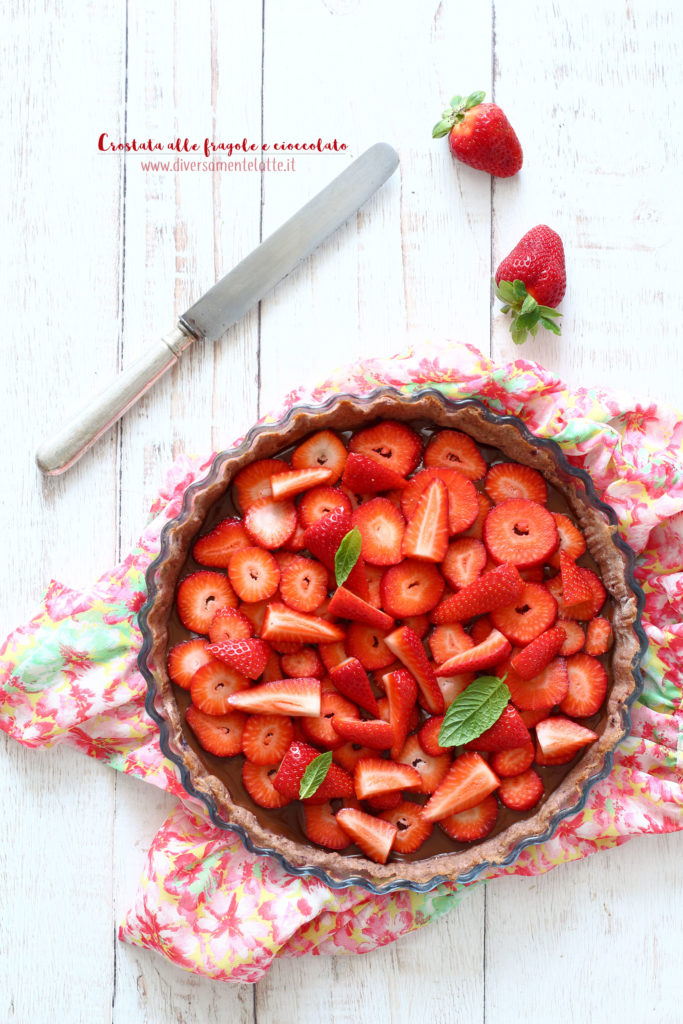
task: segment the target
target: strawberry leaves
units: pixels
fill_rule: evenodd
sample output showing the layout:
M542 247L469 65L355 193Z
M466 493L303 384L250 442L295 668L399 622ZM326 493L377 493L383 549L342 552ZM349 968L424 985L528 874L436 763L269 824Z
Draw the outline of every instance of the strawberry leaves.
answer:
M343 537L335 554L335 575L337 586L343 586L356 564L361 553L362 543L362 536L359 528L355 527Z
M485 92L481 91L477 91L470 94L466 99L459 95L454 96L450 102L451 106L443 111L441 120L433 127L432 134L432 138L440 138L448 134L454 125L458 124L464 120L465 113L472 108L482 103L485 97Z
M331 750L317 756L309 763L304 772L299 785L299 798L303 800L315 794L325 780L332 762L332 751Z
M539 325L557 335L561 333L560 327L553 319L562 316L557 310L547 306L539 305L533 297L529 294L525 285L520 279L513 282L500 280L499 284L494 284L495 295L504 303L500 311L505 314L510 313L512 320L510 328L514 344L522 344L526 339L528 334L536 336Z
M510 692L503 680L492 676L481 676L469 685L448 707L438 735L438 744L443 747L457 746L465 744L479 737L497 721L510 700Z

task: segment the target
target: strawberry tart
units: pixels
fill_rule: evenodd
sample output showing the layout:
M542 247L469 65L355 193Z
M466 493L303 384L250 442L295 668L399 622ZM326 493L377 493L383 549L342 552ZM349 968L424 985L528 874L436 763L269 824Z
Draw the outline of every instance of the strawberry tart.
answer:
M180 769L186 790L204 800L216 824L237 830L252 849L279 856L289 870L315 873L332 884L427 887L442 879L470 879L487 864L509 862L523 846L545 836L580 802L591 782L609 769L611 752L628 729L628 710L639 689L639 604L629 551L616 535L614 516L596 499L586 474L571 469L555 444L535 438L514 418L497 416L475 401L450 402L431 389L409 398L384 388L363 400L340 395L321 409L295 408L281 423L254 429L241 449L219 454L207 479L188 489L183 511L163 534L161 552L148 573L149 597L140 619L145 640L140 663L149 684L148 707L160 723L163 748Z

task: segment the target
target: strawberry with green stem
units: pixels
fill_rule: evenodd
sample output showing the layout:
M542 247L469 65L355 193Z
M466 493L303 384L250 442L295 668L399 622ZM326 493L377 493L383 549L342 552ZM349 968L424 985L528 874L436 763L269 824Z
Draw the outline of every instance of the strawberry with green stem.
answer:
M499 265L495 274L495 293L504 304L500 312L511 314L511 332L514 343L522 344L529 334L536 336L539 325L557 335L561 333L559 325L554 320L561 315L556 308L564 296L566 289L566 274L563 243L559 235L546 225L538 225L526 233L510 253Z
M516 135L502 109L494 103L484 103L485 92L473 92L467 98L457 95L452 98L450 107L443 111L442 118L433 128L432 137L438 138L448 135L449 145L452 155L460 161L476 169L485 171L497 177L511 177L520 170L523 160L522 148Z

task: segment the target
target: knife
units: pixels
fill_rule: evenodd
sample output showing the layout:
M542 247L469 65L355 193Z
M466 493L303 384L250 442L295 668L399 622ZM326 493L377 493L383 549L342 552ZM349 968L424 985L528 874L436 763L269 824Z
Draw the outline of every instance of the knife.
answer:
M398 155L389 144L377 143L365 152L209 290L181 316L173 329L147 349L103 391L89 402L57 433L38 448L35 461L42 472L51 475L59 474L74 464L158 379L178 362L183 351L197 340L216 341L368 200L398 167Z

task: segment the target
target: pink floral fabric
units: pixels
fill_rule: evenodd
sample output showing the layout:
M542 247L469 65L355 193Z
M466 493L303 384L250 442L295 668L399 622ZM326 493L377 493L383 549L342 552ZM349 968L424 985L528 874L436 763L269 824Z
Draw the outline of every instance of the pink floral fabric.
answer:
M123 562L80 593L51 581L35 618L12 633L0 649L0 727L19 742L34 747L66 743L175 794L180 801L154 839L136 900L120 926L120 939L154 949L183 968L221 980L254 982L261 978L276 956L368 952L428 923L458 904L465 888L445 884L424 895L406 891L376 897L357 887L334 892L316 879L289 876L276 861L251 855L237 838L214 827L199 804L183 791L175 768L160 752L157 729L144 710L145 686L136 662L141 640L136 616L145 599L145 570L158 551L161 527L179 512L186 487L207 472L212 459L180 457L174 464L138 545ZM511 867L490 870L482 880L512 873L531 875L623 842L635 834L669 832L683 828L683 418L671 409L639 403L629 396L598 389L569 390L554 374L524 359L498 366L471 346L452 345L344 367L318 387L293 393L264 420L273 422L295 403L318 404L340 391L363 395L387 383L409 394L429 385L450 398L479 397L492 411L516 414L538 435L556 439L571 462L589 471L600 496L618 512L621 534L637 553L637 576L647 596L643 622L650 644L644 663L645 688L633 711L632 735L617 749L611 774L592 789L585 808L560 826L550 841L528 848Z

